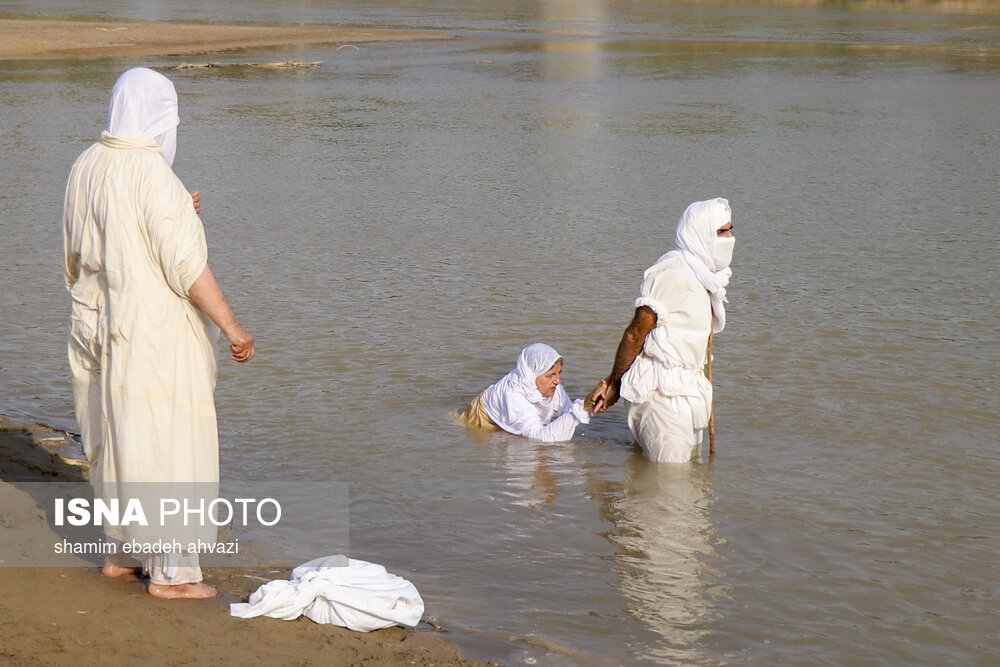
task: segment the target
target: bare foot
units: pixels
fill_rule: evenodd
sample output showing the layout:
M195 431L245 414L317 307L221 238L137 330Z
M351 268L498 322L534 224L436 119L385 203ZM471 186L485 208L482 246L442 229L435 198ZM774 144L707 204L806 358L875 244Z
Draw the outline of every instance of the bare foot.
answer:
M218 591L213 587L202 582L174 585L163 585L155 584L151 582L148 586L147 591L151 596L167 599L208 599L216 596Z
M105 558L104 564L101 571L102 575L109 577L117 577L129 574L141 574L142 570L142 566L124 566L113 563L109 558Z

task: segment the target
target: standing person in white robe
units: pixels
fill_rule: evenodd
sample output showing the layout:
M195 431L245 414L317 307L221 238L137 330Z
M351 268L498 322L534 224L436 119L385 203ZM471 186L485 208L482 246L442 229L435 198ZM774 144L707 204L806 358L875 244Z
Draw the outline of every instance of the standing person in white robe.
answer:
M524 348L518 358L516 367L500 380L486 389L463 411L455 415L464 423L472 428L491 430L501 429L509 433L547 442L557 442L571 439L579 423L589 423L589 415L584 408L582 398L572 402L561 383L562 360L558 352L547 344L537 343Z
M77 416L96 491L131 483L219 484L218 437L213 393L216 379L215 341L219 328L229 341L233 360L243 364L254 356L254 337L241 326L208 267L205 233L196 209L201 198L187 191L172 169L179 120L174 86L164 75L137 67L124 73L113 88L107 131L76 160L69 177L64 204L64 280L72 298L69 350ZM203 583L197 553L150 553L141 564L150 575L149 593L160 598L212 597L216 589ZM135 572L138 562L119 555L107 558L102 572L109 577ZM128 526L105 526L109 543L133 538Z
M623 396L630 404L628 415L629 426L647 458L659 462L688 462L701 441L711 413L712 387L704 373L710 332L720 333L725 326L726 288L732 273L729 267L735 242L728 200L717 198L690 204L678 221L676 233L676 248L662 256L644 274L634 318L623 333L610 375L587 396L587 404L593 414L605 410Z

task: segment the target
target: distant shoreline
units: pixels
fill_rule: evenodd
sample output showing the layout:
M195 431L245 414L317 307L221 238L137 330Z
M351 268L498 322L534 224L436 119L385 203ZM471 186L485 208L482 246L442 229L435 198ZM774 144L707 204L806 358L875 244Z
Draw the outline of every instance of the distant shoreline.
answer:
M0 60L47 60L182 55L299 45L452 39L448 34L416 31L303 27L280 27L149 22L108 20L25 18L0 18Z
M288 26L264 26L197 23L149 22L119 20L72 19L6 15L0 19L0 61L21 60L50 60L184 55L314 44L353 43L454 39L451 34L415 30L395 30L375 28L335 28ZM836 3L825 0L712 0L704 5L709 8L714 2L721 4L769 5L774 7L807 8L833 5L845 11L883 11L904 13L1000 16L1000 4L992 0L842 0Z

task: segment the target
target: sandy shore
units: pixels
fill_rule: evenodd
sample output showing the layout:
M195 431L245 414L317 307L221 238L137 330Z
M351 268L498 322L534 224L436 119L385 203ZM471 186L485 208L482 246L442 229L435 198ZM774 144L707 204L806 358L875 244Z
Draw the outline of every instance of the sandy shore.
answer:
M313 44L357 44L369 42L450 39L448 34L417 31L286 26L282 27L195 23L191 24L79 19L55 19L28 17L0 18L0 60L31 60L200 54L250 49ZM990 0L917 0L904 4L896 0L862 0L853 6L861 10L897 10L904 7L908 11L953 14L972 14L995 15L1000 12L1000 5ZM769 0L776 6L796 6L807 7L822 4L822 0Z
M164 601L147 595L143 580L132 576L108 579L91 566L61 568L0 566L0 662L7 665L98 664L202 665L270 664L281 665L327 664L346 665L468 665L484 664L461 658L457 648L428 631L396 627L369 633L359 633L302 618L289 622L269 618L237 619L229 616L228 603L244 599L263 582L233 568L206 570L206 581L221 590L217 599L202 601ZM43 512L19 482L82 481L86 476L86 467L69 463L59 449L61 434L42 427L20 424L0 416L0 539L56 539Z
M268 27L201 24L153 23L114 21L68 20L29 18L0 18L0 60L57 59L195 54L255 48L328 43L356 44L365 42L446 39L451 37L444 34L413 31L292 27Z

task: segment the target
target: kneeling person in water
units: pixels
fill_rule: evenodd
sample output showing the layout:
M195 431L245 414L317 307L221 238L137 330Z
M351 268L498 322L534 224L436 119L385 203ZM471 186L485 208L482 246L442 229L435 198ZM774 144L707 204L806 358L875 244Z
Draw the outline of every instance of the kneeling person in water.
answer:
M546 344L536 343L524 348L517 361L516 367L500 380L485 390L457 417L470 428L493 430L501 429L510 433L547 442L567 441L571 438L578 424L589 423L589 415L584 408L582 399L571 401L561 383L562 359L556 350Z

